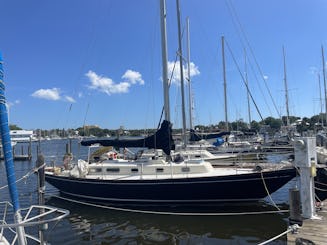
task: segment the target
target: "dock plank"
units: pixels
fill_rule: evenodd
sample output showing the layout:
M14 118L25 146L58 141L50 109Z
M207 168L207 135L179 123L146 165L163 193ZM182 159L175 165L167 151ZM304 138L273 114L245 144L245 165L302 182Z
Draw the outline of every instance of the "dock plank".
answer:
M287 236L287 244L290 245L294 245L297 238L302 238L313 242L314 244L319 245L326 245L327 243L327 210L322 210L318 212L317 211L317 215L322 218L320 219L308 219L303 221L303 225L299 229L297 233L288 233Z

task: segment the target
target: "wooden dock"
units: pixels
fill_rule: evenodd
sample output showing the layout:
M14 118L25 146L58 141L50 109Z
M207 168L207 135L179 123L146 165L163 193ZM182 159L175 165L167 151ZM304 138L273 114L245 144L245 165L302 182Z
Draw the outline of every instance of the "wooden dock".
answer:
M17 153L18 149L17 151L16 147L17 149L17 145L13 147L12 151L13 155L13 159L19 161L31 161L32 157L31 148L31 143L29 143L27 147L27 151L25 148L24 150L24 146L26 147L26 145L22 145L20 147L20 151L21 152ZM4 155L1 149L0 151L0 160L4 160Z
M317 245L326 245L327 243L327 207L323 207L325 208L321 210L316 214L322 218L320 219L307 219L303 221L303 225L299 228L297 233L294 234L290 233L287 234L287 244L290 245L298 245L304 244L308 245L312 244Z

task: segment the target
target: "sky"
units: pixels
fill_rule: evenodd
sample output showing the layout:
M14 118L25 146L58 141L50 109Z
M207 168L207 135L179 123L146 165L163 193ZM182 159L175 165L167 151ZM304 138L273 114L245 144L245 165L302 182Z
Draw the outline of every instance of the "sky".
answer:
M88 0L52 1L48 0L10 1L0 0L0 50L3 58L4 78L10 123L25 129L77 128L86 125L97 125L102 128L115 129L122 127L130 129L156 128L160 119L163 103L162 71L159 0ZM281 115L286 115L283 51L284 46L290 116L310 117L326 110L320 94L324 97L322 46L327 50L327 34L325 26L327 22L327 2L323 0L274 0L180 0L183 35L182 45L183 65L186 73L187 61L186 17L190 22L190 51L193 124L210 125L225 120L223 87L222 36L225 40L225 64L227 91L227 109L229 121L241 120L248 122L247 92L244 80L247 76L249 90L253 98L250 102L251 119L257 121L270 116L277 118ZM178 45L176 0L167 0L167 29L168 65L170 72L175 67L170 88L170 114L174 127L182 127L181 93L179 63L175 63ZM185 80L185 93L189 85ZM188 94L186 94L186 103L188 107Z

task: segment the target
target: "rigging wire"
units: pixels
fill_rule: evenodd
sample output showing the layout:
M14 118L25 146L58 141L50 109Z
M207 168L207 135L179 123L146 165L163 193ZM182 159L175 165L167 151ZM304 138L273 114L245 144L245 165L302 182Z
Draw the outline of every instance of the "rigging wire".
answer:
M178 56L177 52L175 58L175 59L172 71L170 77L168 81L168 86L170 89L170 87L172 83L173 75L176 67ZM157 125L157 129L159 129L161 121L162 121L162 119L164 111L164 107L163 105L162 110L158 126Z
M260 74L262 79L264 82L266 88L271 99L278 116L281 118L281 114L277 107L274 99L269 88L266 80L262 70L257 60L252 47L248 39L243 27L240 21L237 13L234 6L233 5L232 1L229 1L225 0L225 2L231 14L232 18L235 18L236 21L239 29L245 41L246 45L248 47L253 58L256 66Z
M85 125L88 112L89 108L89 104L88 102L87 106L84 118L83 125L84 136L86 136L86 125Z
M247 90L247 92L248 92L253 103L254 104L257 111L262 121L264 120L260 111L255 101L254 100L254 99L250 90L249 89L248 84L247 84L243 75L240 68L232 51L227 41L225 39L226 45L237 68L244 84Z
M176 66L178 61L178 57L180 56L178 49L176 52L174 64L171 72L170 77L168 80L168 88L170 89L172 82ZM163 105L162 109L159 122L157 128L158 129L159 129L161 121L162 121L163 114L164 112L164 107ZM181 37L182 38L183 38L185 30L185 25L182 30Z
M20 178L15 181L15 183L19 183L20 181L25 180L33 174L37 172L39 169L44 168L46 164L42 164L42 165L36 168L34 168L28 172L28 173L24 175ZM0 187L0 190L4 189L8 187L8 185L3 185L5 186Z
M270 114L271 116L272 114L272 113L266 97L264 94L264 93L258 78L257 76L257 72L256 72L250 59L248 59L248 62L251 68L251 70L253 73L255 80L257 83L258 87L263 99L266 106L267 107ZM235 20L234 14L231 9L227 2L226 3L228 10L232 18L232 21L234 25L236 30L237 30L237 36L238 36L244 50L246 50L246 46L243 40L241 35L240 34L239 26L237 24Z

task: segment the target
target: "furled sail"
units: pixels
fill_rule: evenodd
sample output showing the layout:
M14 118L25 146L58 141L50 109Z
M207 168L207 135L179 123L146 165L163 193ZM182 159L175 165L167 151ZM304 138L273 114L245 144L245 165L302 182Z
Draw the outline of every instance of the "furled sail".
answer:
M192 129L191 128L190 135L190 141L197 141L211 139L217 138L221 138L221 137L226 135L230 135L230 132L223 132L211 133L201 134L197 133Z
M172 125L169 121L165 120L161 123L161 128L154 134L148 137L141 139L102 139L82 140L81 145L85 146L89 146L95 144L99 144L103 146L124 147L145 147L153 149L162 149L166 155L170 155L170 151L175 149L175 144L172 137Z

